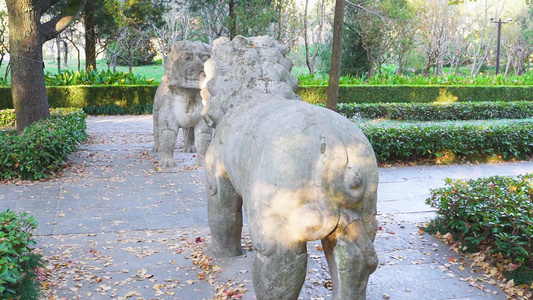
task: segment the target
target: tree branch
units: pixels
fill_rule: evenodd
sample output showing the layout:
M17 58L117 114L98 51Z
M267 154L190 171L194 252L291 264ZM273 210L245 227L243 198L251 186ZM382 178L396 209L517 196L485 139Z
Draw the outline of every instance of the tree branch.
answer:
M355 4L352 2L348 0L344 0L344 2L360 10L362 10L366 12L374 15L380 18L383 18L383 16L375 12L365 8L359 5Z
M38 13L39 16L41 16L53 6L59 2L61 0L41 0L39 4L35 7L37 7L41 10Z
M77 19L77 17L84 7L87 1L88 0L71 0L67 6L57 15L47 22L42 24L39 27L39 38L44 42L54 38ZM53 2L55 0L46 0L49 2Z

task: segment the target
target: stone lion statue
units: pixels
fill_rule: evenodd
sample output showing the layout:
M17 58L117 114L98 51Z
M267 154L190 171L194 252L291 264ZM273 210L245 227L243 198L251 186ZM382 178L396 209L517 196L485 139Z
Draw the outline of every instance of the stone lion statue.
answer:
M378 262L373 243L377 229L376 212L378 173L375 155L369 142L359 129L346 118L330 110L306 103L296 93L297 81L290 73L292 63L284 57L288 49L268 36L248 38L239 36L230 41L224 37L215 41L211 57L205 64L206 76L202 96L207 103L202 115L209 125L215 127L215 134L206 155L206 171L209 224L212 232L211 251L217 258L242 255L241 241L242 211L246 211L251 239L254 245L253 282L257 299L297 299L306 276L307 260L306 242L321 239L333 282L333 299L365 299L368 279Z
M153 109L154 146L153 150L161 153L161 165L165 167L171 167L175 166L173 155L179 128L183 130L185 139L184 152L192 152L198 151L197 165L203 165L206 150L212 137L212 129L208 127L201 117L203 106L200 94L200 85L205 78L204 67L204 62L210 57L211 46L198 41L178 41L173 44L167 61L165 65L165 73L155 95Z

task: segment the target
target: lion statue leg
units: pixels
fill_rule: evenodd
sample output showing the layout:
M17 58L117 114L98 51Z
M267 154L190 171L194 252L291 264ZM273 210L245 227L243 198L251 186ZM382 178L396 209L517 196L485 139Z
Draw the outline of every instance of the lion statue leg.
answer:
M194 128L194 138L196 142L196 148L198 155L196 163L197 166L201 166L205 165L205 156L212 139L212 135L213 130L211 127L207 126L206 122L201 118Z
M378 263L378 259L373 246L373 239L375 235L375 218L371 223L367 225L361 220L357 220L347 225L338 227L333 233L322 239L322 243L328 265L332 279L333 291L333 300L339 300L345 299L362 300L366 300L366 289L369 276L376 268Z
M207 185L208 215L208 219L212 237L210 250L215 257L231 257L243 255L241 240L243 221L243 210L242 212L243 201L232 185L222 164L214 162L208 165L213 170L210 172L206 172ZM208 155L207 158L213 158Z
M194 153L196 152L195 143L195 135L194 128L182 128L182 132L184 137L184 152L187 153Z
M271 299L290 300L298 299L302 287L305 280L308 260L306 242L301 242L285 245L278 242L269 241L265 238L259 239L264 243L272 243L268 245L263 244L259 245L254 242L252 238L255 248L255 254L253 262L253 283L257 300L267 300ZM250 231L257 233L257 231L250 227Z
M178 129L165 128L165 129L160 130L159 149L161 153L161 160L160 165L164 167L175 167L176 163L173 158L174 150L177 138Z

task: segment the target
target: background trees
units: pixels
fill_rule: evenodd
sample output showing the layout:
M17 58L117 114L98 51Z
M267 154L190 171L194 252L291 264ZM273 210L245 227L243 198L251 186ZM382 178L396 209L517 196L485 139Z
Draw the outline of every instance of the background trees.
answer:
M164 62L170 45L175 41L183 39L200 40L208 43L221 36L234 36L238 34L247 36L269 34L291 48L292 56L298 66L307 68L298 72L328 74L330 65L333 28L334 0L189 0L87 0L79 21L61 36L61 48L54 44L49 47L55 52L60 51L63 59L85 53L85 68L96 68L96 59L105 59L110 69L119 64L134 66L150 60L156 55ZM489 0L465 1L435 0L352 0L346 2L342 51L341 74L356 76L394 72L398 74L419 72L425 75L434 74L443 74L445 67L448 73L475 75L493 67L495 59L496 27L489 19L510 18L521 24L503 26L502 67L506 67L507 73L520 72L520 68L528 59L528 51L520 51L529 47L530 41L527 26L530 15L528 10L529 0L511 0L507 1Z
M9 25L13 28L9 33L18 36L33 28L15 26L21 17L17 15L23 5L34 5L37 13L30 22L39 34L60 16L69 16L61 21L55 33L35 38L35 42L26 48L38 49L26 53L26 62L21 62L21 47L8 37L5 9L0 12L0 65L9 59L8 53L14 51L9 60L12 64L33 65L32 74L42 72L37 65L43 61L41 46L48 39L58 35L57 44L48 44L59 67L77 58L79 70L84 56L86 69L95 69L98 62L107 62L108 69L115 68L118 64L127 65L132 72L135 65L152 62L158 57L163 64L172 42L183 39L200 40L208 43L221 36L233 37L238 34L247 36L269 34L292 49L289 54L297 66L296 73L327 75L330 71L334 30L333 25L335 2L331 0L95 0L72 0L10 1L0 0L0 9L5 1L12 12L17 11ZM383 74L404 74L441 75L445 72L473 76L482 72L494 72L497 27L490 19L514 19L502 28L502 41L501 66L507 74L521 74L527 71L533 47L532 2L528 0L488 0L466 1L432 0L345 0L342 52L341 74L368 77ZM42 93L42 88L29 93L36 96ZM75 17L81 6L81 17L77 22ZM58 34L69 24L73 24L62 35ZM20 73L14 74L15 86Z
M49 108L44 79L42 47L44 42L53 38L66 28L75 20L85 4L85 0L70 0L64 6L56 7L59 12L50 16L48 21L41 23L41 17L55 5L64 4L57 0L6 0L9 22L9 38L11 67L11 89L17 120L17 131L21 131L32 123L50 116Z

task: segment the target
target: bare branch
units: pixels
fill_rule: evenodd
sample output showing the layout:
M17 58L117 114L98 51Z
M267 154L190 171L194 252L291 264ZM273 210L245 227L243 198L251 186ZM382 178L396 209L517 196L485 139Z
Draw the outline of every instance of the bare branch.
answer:
M372 14L382 19L385 18L385 17L376 12L373 11L359 5L355 4L352 2L348 0L345 0L344 2L360 10L362 10L370 14Z

